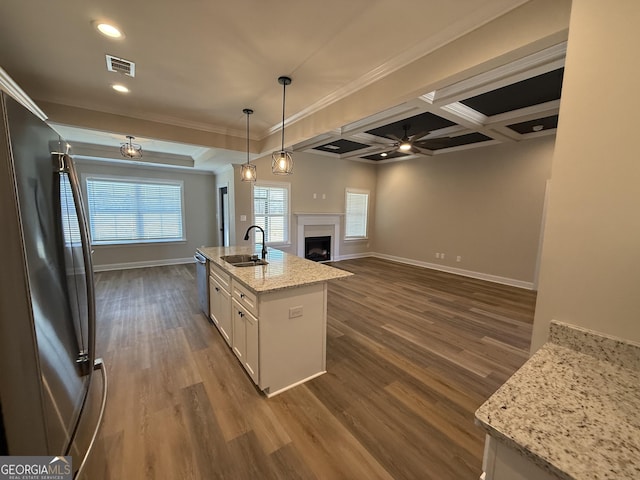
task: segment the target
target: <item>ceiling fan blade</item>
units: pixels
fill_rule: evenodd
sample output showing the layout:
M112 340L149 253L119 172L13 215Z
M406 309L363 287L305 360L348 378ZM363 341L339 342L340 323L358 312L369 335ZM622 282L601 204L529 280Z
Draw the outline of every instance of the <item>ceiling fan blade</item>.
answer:
M403 142L403 140L392 134L386 134L385 136L397 142Z
M431 150L439 148L445 148L449 146L451 138L449 137L437 137L439 138L425 139L414 143L414 146Z
M425 136L429 133L431 133L428 131L422 131L417 134L411 135L409 138L409 142L413 143L413 142L417 141L421 138Z
M413 149L415 152L415 153L423 155L427 155L431 156L433 153L433 151L429 149L424 149L415 145L414 144Z

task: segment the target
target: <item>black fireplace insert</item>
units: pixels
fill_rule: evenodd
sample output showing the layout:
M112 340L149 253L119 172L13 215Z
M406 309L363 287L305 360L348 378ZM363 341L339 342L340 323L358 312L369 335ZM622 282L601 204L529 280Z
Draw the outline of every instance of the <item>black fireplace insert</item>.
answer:
M305 258L310 260L319 262L331 260L331 236L321 236L317 237L305 237Z

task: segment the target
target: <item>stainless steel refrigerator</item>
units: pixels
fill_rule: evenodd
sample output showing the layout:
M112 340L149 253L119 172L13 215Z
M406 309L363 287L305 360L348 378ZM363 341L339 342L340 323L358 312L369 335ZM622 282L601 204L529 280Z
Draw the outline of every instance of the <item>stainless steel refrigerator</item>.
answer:
M51 127L4 92L0 92L0 409L0 455L71 455L76 473L84 463L99 427L106 398L106 372L101 360L95 358L95 306L90 244L78 180L73 162L67 153L67 144ZM97 419L90 427L82 417L91 402L99 405ZM93 376L102 371L102 389L91 388L96 401L88 395Z

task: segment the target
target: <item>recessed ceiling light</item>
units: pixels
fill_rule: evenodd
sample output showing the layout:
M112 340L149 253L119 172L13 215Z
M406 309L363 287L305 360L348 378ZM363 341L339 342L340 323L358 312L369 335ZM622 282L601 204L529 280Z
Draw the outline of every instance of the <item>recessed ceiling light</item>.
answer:
M532 128L533 131L536 132L543 130L543 125L534 125Z
M115 91L122 93L129 93L130 90L125 86L120 84L113 84L112 87Z
M379 155L382 157L386 157L388 154L385 152L384 152Z
M96 29L102 34L110 38L122 38L125 36L120 29L113 25L105 22L96 21L92 23Z

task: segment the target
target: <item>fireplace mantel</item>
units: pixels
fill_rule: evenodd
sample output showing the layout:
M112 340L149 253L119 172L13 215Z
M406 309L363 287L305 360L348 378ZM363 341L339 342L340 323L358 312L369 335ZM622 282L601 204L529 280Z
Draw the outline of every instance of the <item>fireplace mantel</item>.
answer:
M297 220L297 256L304 258L304 227L309 225L318 226L333 226L333 236L332 257L335 261L339 259L339 249L341 237L340 234L341 220L345 213L313 213L299 212L294 214Z

